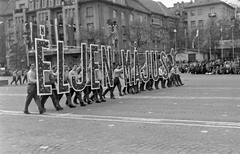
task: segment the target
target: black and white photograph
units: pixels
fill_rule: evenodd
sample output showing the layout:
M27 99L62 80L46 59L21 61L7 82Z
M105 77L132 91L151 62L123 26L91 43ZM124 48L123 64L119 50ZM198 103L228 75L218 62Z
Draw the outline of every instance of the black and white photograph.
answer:
M0 154L240 154L240 0L0 0Z

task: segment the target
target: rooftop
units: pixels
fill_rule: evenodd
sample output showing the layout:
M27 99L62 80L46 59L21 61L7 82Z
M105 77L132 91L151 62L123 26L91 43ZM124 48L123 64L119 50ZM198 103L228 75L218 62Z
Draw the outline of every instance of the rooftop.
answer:
M234 7L226 3L221 0L199 0L197 1L196 1L193 3L186 6L184 7L187 8L197 7L201 6L208 5L223 4L228 5L228 6L233 8L234 10Z

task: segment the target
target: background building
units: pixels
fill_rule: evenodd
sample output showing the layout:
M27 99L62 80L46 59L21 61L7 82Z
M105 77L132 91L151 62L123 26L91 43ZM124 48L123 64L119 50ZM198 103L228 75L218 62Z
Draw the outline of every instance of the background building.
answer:
M26 50L25 57L20 56L21 64L13 65L7 64L8 68L15 67L22 67L27 64L24 62L34 61L33 51L34 49L34 38L39 38L39 25L45 25L46 34L45 39L49 39L51 43L50 50L46 52L46 59L56 65L56 57L55 53L56 43L57 40L63 40L65 45L65 61L70 66L76 63L79 63L80 56L79 51L81 43L111 45L115 51L115 61L120 62L119 55L121 49L133 49L135 44L140 53L146 50L163 50L170 51L170 48L174 46L174 36L173 32L175 23L179 18L174 15L160 2L137 0L65 0L16 0L13 14L10 15L13 29L13 42L12 47L8 46L6 51L8 54L11 48L22 48L22 50ZM4 18L4 24L6 24L8 19L3 15L0 16ZM18 45L13 46L17 41ZM55 27L57 27L57 31L55 31Z

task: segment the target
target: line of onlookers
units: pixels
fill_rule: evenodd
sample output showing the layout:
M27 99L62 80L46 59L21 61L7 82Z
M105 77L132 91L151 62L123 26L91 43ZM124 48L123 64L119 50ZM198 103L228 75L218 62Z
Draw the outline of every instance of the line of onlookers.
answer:
M223 61L217 60L211 61L203 61L185 62L177 62L179 66L179 69L181 73L201 74L240 74L240 64L239 60L229 60Z

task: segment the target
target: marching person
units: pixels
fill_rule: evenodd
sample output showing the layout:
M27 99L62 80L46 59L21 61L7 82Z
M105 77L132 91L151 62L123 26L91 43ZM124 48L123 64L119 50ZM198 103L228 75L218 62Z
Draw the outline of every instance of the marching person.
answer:
M175 66L175 71L176 79L180 86L185 84L182 83L182 82L180 74L182 72L179 71L179 67L175 65L174 68Z
M17 84L17 70L15 71L13 71L13 77L12 75L13 78L10 84L11 84L11 86L14 81L16 86Z
M70 83L69 77L69 73L67 65L64 65L64 82L65 84ZM66 93L65 92L66 100L67 98L66 105L69 106L70 108L74 108L77 107L73 105L71 100L71 96L70 92ZM58 96L59 98L59 103L61 99L63 95L64 94L59 94Z
M50 95L43 95L41 98L41 105L44 111L46 111L45 104L48 98L51 97L53 104L57 111L62 110L64 109L60 106L60 104L59 103L57 91L56 86L56 80L57 80L55 75L53 74L57 72L57 66L53 66L49 73L45 74L45 85L51 85L52 87L52 94Z
M91 68L92 64L91 66L91 59L87 68L86 74L86 78L87 82L86 80L86 85L83 91L84 91L84 100L87 104L91 104L94 102L91 101L89 96L91 92L91 72L92 66Z
M72 82L70 82L70 92L71 98L75 92L74 102L75 104L79 104L76 99L76 98L79 99L81 107L82 106L86 106L86 105L82 99L81 92L79 91L75 91L72 86ZM72 69L69 73L69 80L73 80L71 78L71 76L75 76L77 81L78 75L79 70L80 72L81 67L79 67L75 64Z
M30 111L29 113L28 108L30 104L32 99L34 98L34 100L38 107L40 115L41 114L45 113L44 112L43 108L41 106L39 96L37 94L37 81L35 68L36 68L35 64L31 64L30 67L30 69L27 74L28 78L27 92L27 96L25 104L25 107L23 112L26 114L30 114Z
M140 71L141 71L140 75L143 75L141 74L146 75L147 74L147 70L146 63L143 63L145 64L141 67ZM142 82L140 84L140 91L145 91L144 87L145 85L145 83L142 79Z
M93 90L93 95L89 98L92 100L98 100L101 102L97 102L95 103L105 102L106 102L106 101L103 96L102 94L103 94L102 79L102 74L101 70L102 68L100 63L99 65L99 69L95 70L95 80L100 82L100 88L95 90ZM99 95L100 101L98 98Z
M27 73L29 69L28 67L27 70L24 71L24 72L23 85L26 80L27 83Z
M109 92L107 91L110 91L110 97L111 99L115 99L114 94L114 90L116 86L118 87L119 95L119 96L123 96L123 94L121 92L121 84L119 78L121 75L122 72L123 74L123 68L120 69L120 68L119 64L114 70L113 76L114 78L114 86L112 87L110 87L109 83L107 86L109 87L103 92L103 96L105 99L105 95Z
M121 85L120 81L119 77L120 79L122 72L123 74L123 68L121 68L118 64L117 66L114 70L114 76L113 74L114 78L114 87L112 89L113 93L116 86L117 86L119 92L119 96L123 96L123 94L121 92Z
M22 72L23 71L19 70L17 72L17 78L16 82L18 82L19 80L21 86L22 84L22 79L21 81Z

